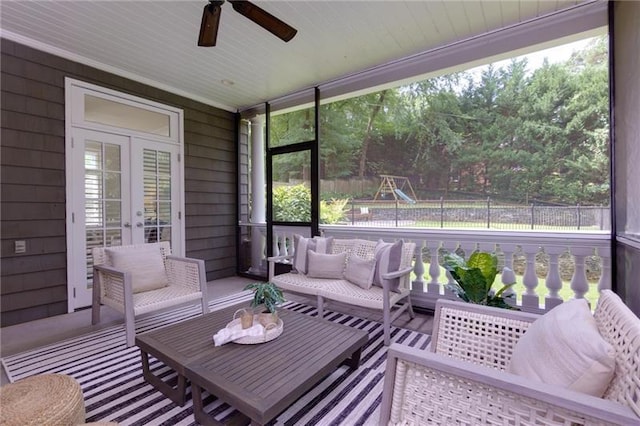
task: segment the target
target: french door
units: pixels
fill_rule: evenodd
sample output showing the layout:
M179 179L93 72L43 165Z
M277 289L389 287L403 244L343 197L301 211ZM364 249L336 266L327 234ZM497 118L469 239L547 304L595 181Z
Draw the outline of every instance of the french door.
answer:
M91 302L92 274L92 248L99 247L170 241L175 252L181 253L180 198L178 175L178 146L136 137L86 129L74 128L72 132L74 163L78 172L72 183L75 206L72 219L73 244L71 250L76 254L70 266L74 293L74 308L89 306Z
M69 311L90 305L92 298L92 248L169 241L174 254L184 255L184 222L181 214L184 209L184 174L181 159L184 139L183 130L183 111L170 106L70 78L65 78L65 110L67 203L67 278Z

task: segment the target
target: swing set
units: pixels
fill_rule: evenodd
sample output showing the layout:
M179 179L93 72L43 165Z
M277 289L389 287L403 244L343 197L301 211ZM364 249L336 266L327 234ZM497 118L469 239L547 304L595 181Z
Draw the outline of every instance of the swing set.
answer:
M411 204L415 203L417 199L416 195L411 185L409 178L402 176L384 175L380 175L381 179L380 185L375 195L374 200L375 202L379 198L385 198L387 194L391 194L396 201L401 200L405 201Z

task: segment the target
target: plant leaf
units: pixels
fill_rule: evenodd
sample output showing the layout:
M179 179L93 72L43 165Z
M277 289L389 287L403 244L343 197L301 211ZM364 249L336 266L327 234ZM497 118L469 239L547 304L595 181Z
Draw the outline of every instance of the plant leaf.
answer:
M470 301L466 294L464 290L458 283L454 281L453 283L449 283L445 285L445 289L446 288L451 291L455 294L460 298L466 302L470 302Z
M485 282L486 293L489 292L495 280L498 271L497 267L498 263L497 255L491 253L475 251L477 252L472 253L466 264L471 268L476 268L480 270Z
M486 283L485 278L480 269L476 268L465 270L467 271L461 270L462 274L460 275L461 281L457 281L464 290L467 296L472 303L480 304L484 304L487 298Z

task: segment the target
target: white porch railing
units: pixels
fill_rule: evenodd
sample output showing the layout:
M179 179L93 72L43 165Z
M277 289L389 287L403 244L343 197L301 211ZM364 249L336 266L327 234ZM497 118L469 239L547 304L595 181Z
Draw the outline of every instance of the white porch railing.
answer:
M323 235L338 238L360 238L370 240L382 239L388 241L402 239L416 243L416 252L412 296L414 306L433 309L436 300L443 297L454 299L454 295L444 288L451 278L448 274L443 274L438 261L441 250L452 251L461 248L468 256L473 250L495 251L504 256L504 266L513 269L514 254L525 258L525 267L522 279L525 292L516 295L519 308L531 312L545 312L563 301L561 293L569 294L575 298L583 298L594 285L598 290L611 288L611 246L609 233L566 232L514 232L479 230L449 230L405 228L352 227L332 225L320 225ZM274 227L273 255L278 256L293 254L293 234L309 234L309 228ZM597 284L589 284L586 273L586 259L591 256L598 256L601 266L600 277ZM559 265L559 257L566 252L573 256L574 265L571 281L562 282ZM549 256L548 272L541 285L536 272L536 255L541 252ZM261 236L265 239L265 225L240 224L261 230ZM261 259L253 259L264 264L264 251ZM264 241L254 242L260 244L264 248Z

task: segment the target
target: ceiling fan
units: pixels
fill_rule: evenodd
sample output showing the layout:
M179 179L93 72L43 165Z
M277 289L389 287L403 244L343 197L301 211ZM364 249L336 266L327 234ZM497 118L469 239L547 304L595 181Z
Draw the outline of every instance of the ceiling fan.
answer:
M248 1L240 0L227 0L232 6L234 10L252 21L286 42L290 41L296 35L297 30L282 21L261 8ZM225 1L223 0L210 0L204 9L198 41L198 46L203 46L208 47L216 45L217 35L221 11L221 7Z

